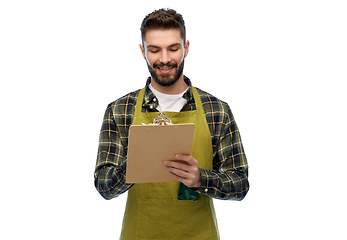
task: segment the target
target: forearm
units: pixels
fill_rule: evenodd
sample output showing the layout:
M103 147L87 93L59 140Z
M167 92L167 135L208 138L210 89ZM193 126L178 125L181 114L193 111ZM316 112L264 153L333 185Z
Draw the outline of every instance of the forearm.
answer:
M213 198L227 200L236 200L241 201L246 195L249 189L249 184L247 174L247 170L243 171L234 171L218 172L214 170L210 170L200 169L201 177L201 187L197 190L199 193L207 195Z
M94 183L97 190L104 199L108 200L117 197L121 194L127 191L133 184L126 184L126 164L115 166L100 166L96 168L94 176L95 181Z

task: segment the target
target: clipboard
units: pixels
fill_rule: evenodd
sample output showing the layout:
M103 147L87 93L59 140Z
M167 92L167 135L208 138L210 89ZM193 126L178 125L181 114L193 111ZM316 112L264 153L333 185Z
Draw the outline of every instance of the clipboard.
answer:
M195 127L194 123L188 124L153 125L134 125L130 126L129 134L127 163L126 174L126 183L144 183L167 182L174 182L176 180L163 165L163 162L167 160L175 160L175 154L186 154L190 155L194 135Z

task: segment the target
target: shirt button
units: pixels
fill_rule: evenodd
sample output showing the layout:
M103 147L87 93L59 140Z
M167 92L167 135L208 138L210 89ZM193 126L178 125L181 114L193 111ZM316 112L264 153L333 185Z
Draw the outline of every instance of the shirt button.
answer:
M157 99L155 98L153 100L155 103Z
M153 109L153 105L150 105L150 109Z
M205 191L206 194L208 191L207 187L204 191Z

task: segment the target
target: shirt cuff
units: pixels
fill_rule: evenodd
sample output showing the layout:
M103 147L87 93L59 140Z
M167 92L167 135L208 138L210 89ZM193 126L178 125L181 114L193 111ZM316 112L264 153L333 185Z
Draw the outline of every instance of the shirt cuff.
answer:
M209 186L208 182L208 178L209 179L207 170L203 169L200 168L201 182L201 186L194 191L196 191L200 193L200 194L209 195L209 193L212 194L212 189L209 189L208 184Z

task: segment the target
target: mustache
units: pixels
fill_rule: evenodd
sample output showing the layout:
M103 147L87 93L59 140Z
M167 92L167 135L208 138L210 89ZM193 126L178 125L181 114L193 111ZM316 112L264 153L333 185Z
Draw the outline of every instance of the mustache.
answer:
M162 67L177 67L177 63L173 62L170 62L166 64L162 63L155 63L153 64L153 68Z

